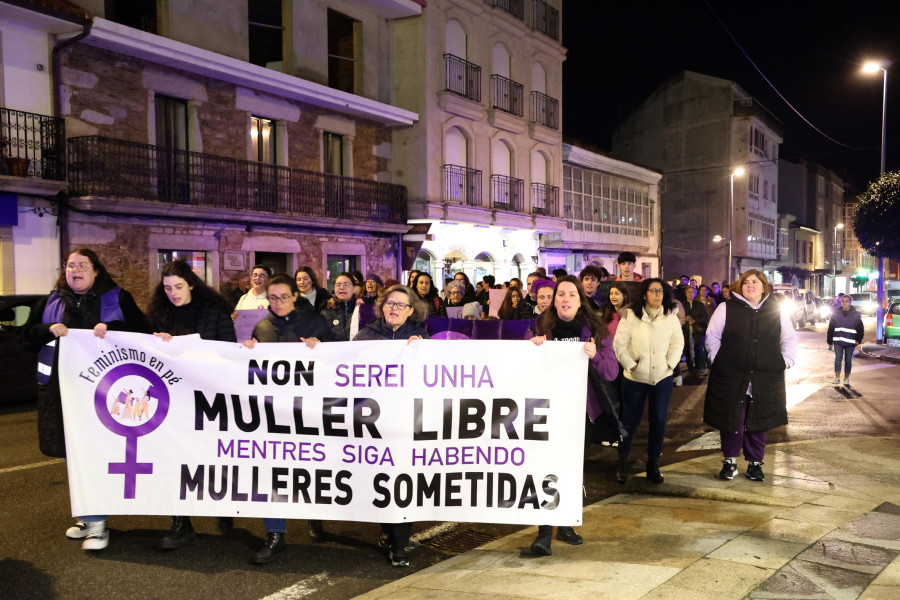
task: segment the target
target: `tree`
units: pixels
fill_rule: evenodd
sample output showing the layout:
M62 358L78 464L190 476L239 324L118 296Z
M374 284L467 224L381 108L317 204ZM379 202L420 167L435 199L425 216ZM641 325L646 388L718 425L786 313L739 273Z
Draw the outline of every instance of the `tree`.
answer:
M881 175L879 179L871 183L866 191L859 197L854 224L854 232L861 246L872 256L891 257L900 257L900 237L897 233L900 229L900 172L889 172Z
M850 281L856 289L859 292L863 286L867 283L869 279L868 276L862 275L855 275L850 277Z

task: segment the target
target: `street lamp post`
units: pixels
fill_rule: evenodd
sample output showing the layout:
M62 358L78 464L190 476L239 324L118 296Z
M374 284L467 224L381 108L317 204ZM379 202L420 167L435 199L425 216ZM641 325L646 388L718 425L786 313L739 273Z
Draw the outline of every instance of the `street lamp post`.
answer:
M832 256L833 274L832 282L833 290L832 296L836 297L837 294L836 289L836 266L835 253L837 245L837 231L844 228L844 223L838 223L834 228L834 235ZM841 251L841 257L844 255Z
M891 63L885 60L867 62L863 67L863 71L867 73L877 73L880 69L883 73L883 99L882 122L882 132L881 155L880 172L882 176L885 171L886 126L887 92L887 83L888 69ZM883 282L883 267L884 261L883 256L879 255L878 260L877 307L876 310L876 336L878 344L883 342L883 299L884 295Z
M734 180L735 176L742 176L745 171L743 168L735 168L730 174L729 230L728 249L727 283L732 281L732 268L733 252L732 241L734 237ZM718 235L714 237L713 241L717 242L722 241L722 237Z

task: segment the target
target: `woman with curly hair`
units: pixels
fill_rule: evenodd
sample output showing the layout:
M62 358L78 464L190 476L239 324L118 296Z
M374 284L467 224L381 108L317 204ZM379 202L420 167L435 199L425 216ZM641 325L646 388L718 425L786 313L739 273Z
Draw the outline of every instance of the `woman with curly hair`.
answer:
M418 274L414 280L412 290L418 299L425 303L428 312L428 316L435 316L446 317L447 315L445 306L439 297L438 292L433 283L432 277L426 271Z
M626 310L630 303L629 294L626 286L621 282L614 282L607 291L606 301L601 310L600 315L601 320L606 324L612 337L615 337L620 321L626 314Z

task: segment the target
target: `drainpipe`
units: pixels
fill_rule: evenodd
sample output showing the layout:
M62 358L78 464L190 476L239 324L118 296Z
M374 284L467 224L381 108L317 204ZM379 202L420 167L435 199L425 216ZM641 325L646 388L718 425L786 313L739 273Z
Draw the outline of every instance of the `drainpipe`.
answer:
M59 80L60 66L60 51L79 42L91 34L92 20L84 20L84 30L77 35L55 45L52 50L51 90L53 95L53 103L54 117L61 117L61 96ZM57 222L59 229L59 240L60 264L66 260L70 243L69 228L68 192L60 192L57 196ZM64 160L64 168L67 168L67 139L64 138L62 151Z

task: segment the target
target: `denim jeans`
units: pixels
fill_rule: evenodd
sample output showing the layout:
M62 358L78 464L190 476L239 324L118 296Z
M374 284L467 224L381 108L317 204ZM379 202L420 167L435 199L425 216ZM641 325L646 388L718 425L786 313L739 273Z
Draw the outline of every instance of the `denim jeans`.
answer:
M264 521L265 525L266 533L271 533L275 532L286 533L286 520L279 518L265 518Z
M844 376L850 376L852 365L852 357L856 346L848 346L838 343L834 344L835 357L834 372L840 374L841 372L841 367L842 357L843 355L844 369Z
M649 429L648 444L648 459L655 462L661 454L665 429L668 406L674 388L673 379L670 375L653 385L636 382L624 377L622 403L623 421L629 436L619 445L618 454L620 459L627 459L630 454L634 437L641 420L645 403L649 401L648 414Z

